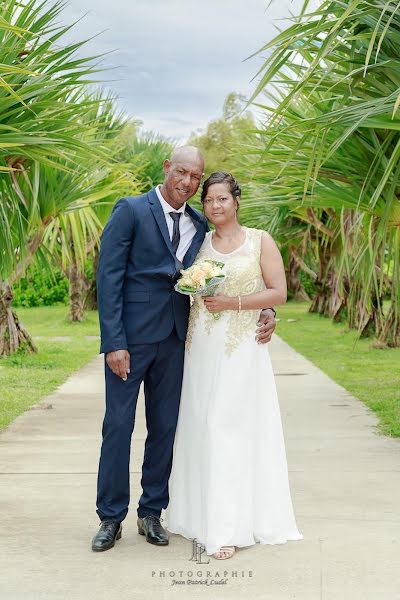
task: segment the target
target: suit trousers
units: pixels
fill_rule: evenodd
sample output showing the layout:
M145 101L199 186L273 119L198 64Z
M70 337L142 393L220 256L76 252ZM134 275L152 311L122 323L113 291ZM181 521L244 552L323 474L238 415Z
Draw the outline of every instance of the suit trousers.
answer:
M147 431L141 482L143 492L139 501L138 516L153 515L159 516L162 509L167 507L169 499L168 484L172 463L173 446L178 416L183 372L185 342L178 338L175 328L167 338L157 343L129 345L130 361L130 372L126 382L114 374L105 361L106 399L106 408L102 431L103 438L99 463L97 497L97 513L101 520L110 519L120 522L126 517L130 498L130 484L129 471L131 438L134 426L136 407L140 385L144 381L145 408Z

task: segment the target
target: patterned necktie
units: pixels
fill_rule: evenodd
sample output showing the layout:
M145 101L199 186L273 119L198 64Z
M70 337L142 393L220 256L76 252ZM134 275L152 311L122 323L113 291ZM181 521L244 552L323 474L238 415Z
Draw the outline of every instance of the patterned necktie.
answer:
M174 254L176 255L180 240L179 220L180 218L182 213L178 212L169 212L169 214L173 220L173 230L172 239L171 241Z

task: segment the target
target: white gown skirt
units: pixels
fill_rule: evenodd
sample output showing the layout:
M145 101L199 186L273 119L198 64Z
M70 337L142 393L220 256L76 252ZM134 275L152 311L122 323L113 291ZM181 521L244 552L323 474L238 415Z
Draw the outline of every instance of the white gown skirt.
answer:
M170 503L165 513L166 525L169 531L197 541L205 546L207 555L216 552L223 545L250 546L258 542L262 544L279 544L303 538L296 526L290 492L284 439L275 382L267 345L258 345L254 339L255 333L242 342L228 357L225 352L225 320L224 313L208 335L199 318L194 329L190 350L186 350L180 409L174 446L173 463L169 484Z

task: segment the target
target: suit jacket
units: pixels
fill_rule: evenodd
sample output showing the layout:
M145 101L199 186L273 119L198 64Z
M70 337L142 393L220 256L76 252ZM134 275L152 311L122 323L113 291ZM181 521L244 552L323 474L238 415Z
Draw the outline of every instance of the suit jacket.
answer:
M189 297L178 293L174 289L182 265L176 258L173 252L164 213L154 188L150 192L134 197L124 197L117 202L103 231L97 273L97 293L101 335L101 346L100 351L105 353L120 349L127 349L129 344L157 343L169 336L175 324L179 338L183 340L186 336L190 304ZM190 246L183 259L183 268L189 267L193 262L209 229L206 217L186 204L186 212L191 218L197 230Z

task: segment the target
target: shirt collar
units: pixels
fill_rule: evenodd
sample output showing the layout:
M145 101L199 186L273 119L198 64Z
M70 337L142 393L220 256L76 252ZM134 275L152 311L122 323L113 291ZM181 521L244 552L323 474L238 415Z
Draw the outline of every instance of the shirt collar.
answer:
M164 212L166 214L173 212L185 213L186 207L186 202L178 209L174 209L163 197L160 190L160 185L157 185L155 189L160 202Z

